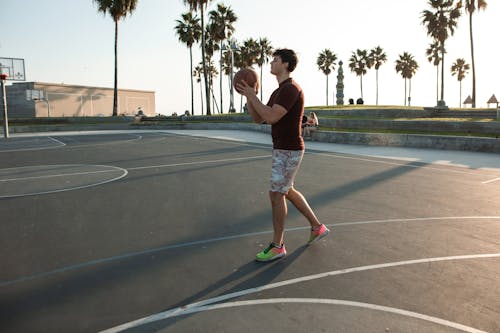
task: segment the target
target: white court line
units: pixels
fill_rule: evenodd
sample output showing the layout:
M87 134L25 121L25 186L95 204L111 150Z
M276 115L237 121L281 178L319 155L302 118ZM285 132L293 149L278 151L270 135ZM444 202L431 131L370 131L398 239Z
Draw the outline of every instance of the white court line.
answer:
M487 184L492 183L498 181L500 181L500 178L494 178L496 179L492 179L487 181L482 182L483 184Z
M268 158L272 156L270 155L261 155L257 156L248 157L234 158L224 159L214 160L200 161L194 162L190 162L171 164L156 165L150 166L138 167L128 168L128 170L138 170L154 168L173 167L180 166L193 165L206 164L215 163L226 162L237 161L248 160L257 159Z
M46 191L27 193L7 195L0 195L0 199L7 198L13 198L29 196L46 194L63 192L68 191L81 189L88 188L105 184L114 181L118 180L124 177L128 174L128 170L118 167L114 166L96 165L90 165L95 166L115 168L115 170L103 171L98 172L105 172L120 171L123 173L116 177L110 179L95 183L86 185L78 186ZM97 172L86 172L89 173L99 173ZM2 283L0 283L0 286L2 286ZM7 169L1 169L4 170L9 170ZM13 167L9 169L14 169ZM72 166L74 165L69 165Z
M118 171L122 171L123 169L117 167L111 166L109 166L116 169L112 170L89 171L73 173L69 173L55 174L50 175L38 176L26 177L18 178L0 179L0 182L19 181L37 179L43 179L60 177L69 176L76 176L94 174L103 173L114 172ZM2 170L1 168L0 171Z
M15 278L16 279L5 281L0 281L0 287L4 287L22 282L33 280L57 274L115 261L169 250L224 241L269 234L273 232L272 230L265 230L256 232L220 237L176 244L154 248L146 249L139 251L126 253L116 256L101 258L77 264L61 267L53 270ZM354 225L388 223L421 222L437 220L437 221L450 220L469 220L492 219L500 219L500 216L465 216L463 217L436 217L420 218L379 220L346 222L334 224L328 224L329 227L338 227ZM287 228L286 232L309 230L311 227L296 227L294 228Z
M49 136L48 138L60 144L62 145L60 146L65 146L67 145L63 142L57 139L53 138Z
M314 280L357 272L358 272L419 264L428 263L450 261L474 259L495 258L500 257L500 253L492 253L488 254L481 254L427 258L394 262L356 267L338 270L291 279L247 289L215 297L186 305L138 319L130 322L119 325L100 332L105 333L119 332L124 330L142 326L154 322L186 314L186 311L225 301L231 299L268 290Z
M179 315L186 315L201 312L235 307L259 305L292 303L293 304L316 304L339 305L386 312L422 320L438 324L470 333L487 333L487 332L443 319L415 312L401 309L374 304L361 302L333 299L303 298L271 298L269 299L263 299L242 301L228 302L219 304L197 307L186 311Z

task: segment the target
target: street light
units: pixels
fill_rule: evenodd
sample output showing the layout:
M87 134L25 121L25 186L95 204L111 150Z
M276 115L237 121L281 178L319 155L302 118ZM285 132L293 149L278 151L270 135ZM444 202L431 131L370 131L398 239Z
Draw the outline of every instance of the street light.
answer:
M234 94L233 77L234 57L234 52L236 51L240 51L235 42L233 40L228 47L228 45L223 45L223 50L229 51L230 53L230 83L231 87L230 94L230 102L229 113L233 113L236 111L234 107Z

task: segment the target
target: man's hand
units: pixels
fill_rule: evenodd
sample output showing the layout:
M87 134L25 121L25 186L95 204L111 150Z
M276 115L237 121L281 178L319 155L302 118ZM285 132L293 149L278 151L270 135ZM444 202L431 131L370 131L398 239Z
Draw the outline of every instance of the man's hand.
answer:
M242 80L241 81L236 84L236 85L238 89L237 90L248 99L249 98L253 95L255 96L258 92L257 86L257 82L254 87L248 85L246 81Z

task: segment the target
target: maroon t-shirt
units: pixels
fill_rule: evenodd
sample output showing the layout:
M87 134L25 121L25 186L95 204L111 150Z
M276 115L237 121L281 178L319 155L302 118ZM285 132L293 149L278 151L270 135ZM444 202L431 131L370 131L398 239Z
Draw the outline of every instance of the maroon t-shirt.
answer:
M285 108L288 112L276 123L272 125L272 131L273 149L293 150L304 150L304 142L301 133L301 123L304 110L304 95L302 89L296 82L290 78L282 82L281 82L279 86L272 94L267 105L271 107L275 104L277 104Z

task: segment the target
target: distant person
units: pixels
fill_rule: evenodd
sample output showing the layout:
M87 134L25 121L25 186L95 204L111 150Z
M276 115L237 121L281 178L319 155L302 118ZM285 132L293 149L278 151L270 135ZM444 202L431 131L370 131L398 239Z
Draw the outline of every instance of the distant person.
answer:
M317 130L319 123L317 116L314 112L311 112L307 118L306 125L305 123L304 129L303 136L306 137L312 138L312 133Z
M356 104L361 105L365 104L364 103L364 102L362 98L358 98L356 102Z
M291 78L290 74L295 68L298 61L296 53L289 49L278 49L273 54L273 59L270 64L272 74L276 76L279 86L272 94L266 106L257 98L256 86L250 86L244 81L238 84L238 89L246 97L250 115L256 123L265 122L272 125L272 138L273 144L271 177L269 195L271 201L273 225L274 230L273 239L269 246L256 255L256 261L267 262L284 257L286 253L284 242L284 229L287 212L287 200L291 202L306 218L311 226L311 232L308 244L312 244L328 234L329 230L324 224L320 223L304 196L294 188L294 181L304 154L304 143L301 133L301 122L304 111L304 95L300 86Z
M354 105L354 101L351 97L349 100L349 105Z

